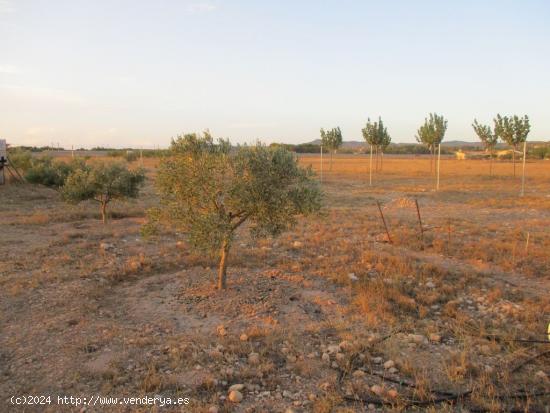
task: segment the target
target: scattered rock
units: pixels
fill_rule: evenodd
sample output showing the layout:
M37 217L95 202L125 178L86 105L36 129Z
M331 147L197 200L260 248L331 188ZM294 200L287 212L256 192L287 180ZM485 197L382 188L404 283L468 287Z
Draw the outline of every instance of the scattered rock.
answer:
M299 248L303 247L303 243L299 241L294 241L293 243L293 247L295 248Z
M260 357L258 353L253 353L255 352L251 353L250 353L248 357L248 363L254 365L255 365L259 364L260 360Z
M208 410L209 413L218 413L219 411L219 409L215 406L211 406Z
M238 383L240 384L235 384L229 387L229 392L236 391L242 391L244 388L244 384L242 384Z
M433 333L429 335L429 340L432 342L436 343L440 343L442 339L440 335L435 333Z
M372 360L374 364L381 364L383 360L383 358L381 357L374 357Z
M327 353L323 353L321 357L322 361L328 364L329 362L330 364L330 355Z
M218 326L217 327L217 331L218 335L222 336L222 337L227 335L227 331L225 327L226 326L220 325Z
M230 392L228 397L229 401L230 401L234 403L239 403L243 400L243 396L241 392L237 390L234 390Z
M389 389L386 394L387 394L388 397L393 398L397 398L398 394L397 390L395 389Z
M339 346L340 350L345 351L347 351L351 350L353 344L346 340L345 340L341 342L340 342Z
M547 381L548 380L548 376L547 375L544 371L540 370L535 373L535 377L543 381Z
M425 342L426 339L425 336L424 336L420 334L409 334L408 337L409 341L411 341L417 344L421 344Z
M352 376L356 378L360 378L364 377L366 373L364 371L360 370L355 370L352 374Z
M427 286L425 287L431 288L435 288L436 286L432 281L428 281L425 285Z
M396 374L398 371L398 369L394 367L392 367L388 369L388 372L391 374Z
M395 362L393 360L390 360L386 361L383 365L385 369L389 369L395 366Z
M109 251L114 250L115 246L114 245L110 243L103 242L99 244L100 249L104 251Z
M248 337L247 334L244 333L240 335L240 341L248 341Z
M384 393L384 389L382 386L378 385L373 385L370 389L373 393L379 396L382 396Z
M359 278L354 274L356 273L350 273L349 272L348 277L352 282L355 282L359 280Z

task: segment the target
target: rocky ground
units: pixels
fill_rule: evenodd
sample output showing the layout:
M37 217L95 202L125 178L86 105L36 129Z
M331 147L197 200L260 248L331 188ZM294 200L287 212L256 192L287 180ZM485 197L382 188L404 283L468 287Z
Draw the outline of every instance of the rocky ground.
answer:
M92 204L74 208L63 204L55 192L41 188L10 186L1 187L0 292L0 411L95 411L292 412L431 411L544 411L550 403L550 346L545 333L550 317L550 246L548 178L541 179L539 191L518 205L505 179L490 192L477 192L475 180L470 192L450 186L438 193L422 190L419 178L405 192L397 175L388 174L384 187L367 188L362 177L336 165L333 175L325 175L326 208L322 216L301 221L295 230L277 239L253 240L243 231L231 252L228 291L215 291L215 259L191 251L183 235L168 229L154 239L140 236L145 209L156 201L151 186L137 203L116 206L113 219L103 227ZM8 404L11 395L42 395L188 397L190 405L157 407L132 405L63 407L52 405L18 407ZM380 201L391 232L389 244L375 201ZM421 208L425 233L421 240L414 201L416 197Z

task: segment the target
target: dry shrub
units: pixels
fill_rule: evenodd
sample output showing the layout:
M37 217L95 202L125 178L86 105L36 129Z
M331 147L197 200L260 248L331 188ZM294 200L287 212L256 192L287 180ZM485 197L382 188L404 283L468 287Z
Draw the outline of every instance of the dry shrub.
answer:
M49 223L50 222L50 218L47 214L38 212L35 212L27 216L21 217L14 222L21 225L44 225Z
M403 293L400 289L393 285L388 285L381 281L372 281L360 286L355 301L364 315L367 325L374 327L378 326L384 323L392 325L399 316L417 312L417 305L414 299Z

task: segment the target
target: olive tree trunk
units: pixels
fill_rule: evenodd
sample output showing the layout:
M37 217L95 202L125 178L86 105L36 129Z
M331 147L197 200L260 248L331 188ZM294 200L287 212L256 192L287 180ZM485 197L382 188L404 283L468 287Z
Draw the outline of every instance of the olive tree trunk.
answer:
M229 242L227 239L223 241L220 253L220 258L218 274L218 281L217 288L221 290L226 289L226 285L227 261L229 250Z
M107 223L106 222L107 215L106 210L107 206L107 202L103 201L101 203L101 215L103 224Z

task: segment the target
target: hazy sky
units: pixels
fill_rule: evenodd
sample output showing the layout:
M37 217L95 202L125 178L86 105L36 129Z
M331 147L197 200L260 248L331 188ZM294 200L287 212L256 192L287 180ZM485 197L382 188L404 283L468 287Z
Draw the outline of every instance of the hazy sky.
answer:
M529 139L550 139L550 0L362 1L294 1L154 0L0 0L0 136L15 144L46 145L56 141L65 146L165 146L177 133L210 129L214 135L228 137L235 142L266 141L303 142L318 138L320 127L340 126L345 140L361 139L360 131L368 117L382 116L395 142L412 142L419 124L430 110L446 115L450 123L446 139L475 140L471 125L474 116L486 123L496 114L530 114L533 127Z

